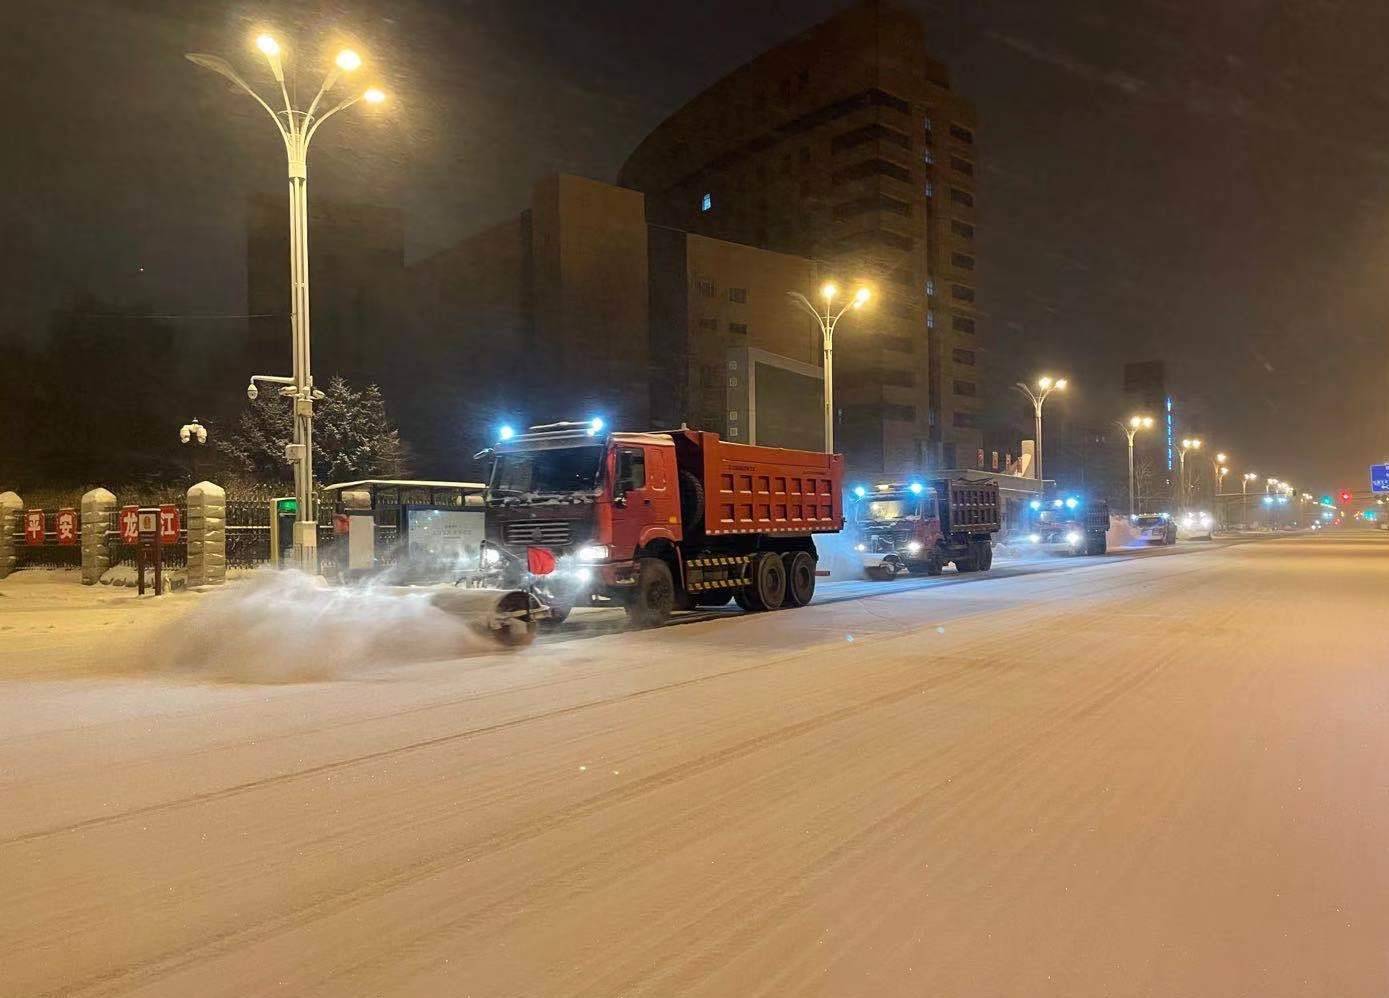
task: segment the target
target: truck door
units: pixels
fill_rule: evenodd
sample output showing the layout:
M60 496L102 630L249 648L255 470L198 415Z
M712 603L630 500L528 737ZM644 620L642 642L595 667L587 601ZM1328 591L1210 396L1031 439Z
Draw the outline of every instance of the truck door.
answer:
M612 530L613 549L612 556L616 559L629 559L639 545L642 529L650 518L651 497L648 492L645 452L641 446L618 446L615 450L612 475L613 489Z
M675 540L680 538L677 483L674 477L674 449L654 446L618 445L614 459L612 533L615 558L628 558L652 533Z

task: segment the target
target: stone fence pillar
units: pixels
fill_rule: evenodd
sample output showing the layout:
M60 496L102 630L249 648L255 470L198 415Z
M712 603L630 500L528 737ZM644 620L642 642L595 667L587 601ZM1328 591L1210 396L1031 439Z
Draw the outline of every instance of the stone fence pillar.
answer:
M215 484L205 481L192 486L187 493L187 587L222 584L226 575L226 508L225 491Z
M116 509L116 498L111 492L103 488L96 488L85 493L82 497L80 506L82 583L86 585L97 585L110 567L110 557L106 533L112 522L112 517Z
M20 513L24 508L22 498L12 491L0 492L0 579L8 576L14 569L16 562L14 547L14 532L17 526Z

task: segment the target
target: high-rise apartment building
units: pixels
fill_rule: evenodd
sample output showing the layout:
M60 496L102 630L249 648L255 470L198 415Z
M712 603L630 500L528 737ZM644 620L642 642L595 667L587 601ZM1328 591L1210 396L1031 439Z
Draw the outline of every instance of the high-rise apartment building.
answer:
M875 292L872 306L845 318L835 337L837 444L857 470L892 472L973 464L982 442L979 423L980 318L976 300L976 179L979 173L973 105L951 92L945 68L926 55L924 27L915 16L886 2L867 0L756 58L699 94L651 133L624 164L618 182L647 194L647 217L656 224L808 258L847 288L867 280Z

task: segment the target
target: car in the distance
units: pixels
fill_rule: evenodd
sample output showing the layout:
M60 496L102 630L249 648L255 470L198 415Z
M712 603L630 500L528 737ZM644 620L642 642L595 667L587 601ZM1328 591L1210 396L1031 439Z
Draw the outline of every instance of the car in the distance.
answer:
M1178 528L1179 536L1189 539L1202 539L1209 540L1213 539L1214 520L1210 513L1203 511L1189 511L1182 513L1178 522Z
M1168 513L1138 514L1130 515L1130 525L1136 540L1153 544L1173 545L1177 539L1177 526Z

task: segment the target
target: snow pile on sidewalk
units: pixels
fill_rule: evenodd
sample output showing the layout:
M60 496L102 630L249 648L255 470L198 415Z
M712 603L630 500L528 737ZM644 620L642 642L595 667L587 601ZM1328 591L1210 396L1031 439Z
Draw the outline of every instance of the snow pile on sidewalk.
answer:
M411 592L379 587L334 587L301 572L265 570L254 573L241 583L206 594L195 608L163 630L154 643L159 668L225 680L268 683L313 681L336 678L375 666L456 656L495 648L460 619L431 604L429 590Z

